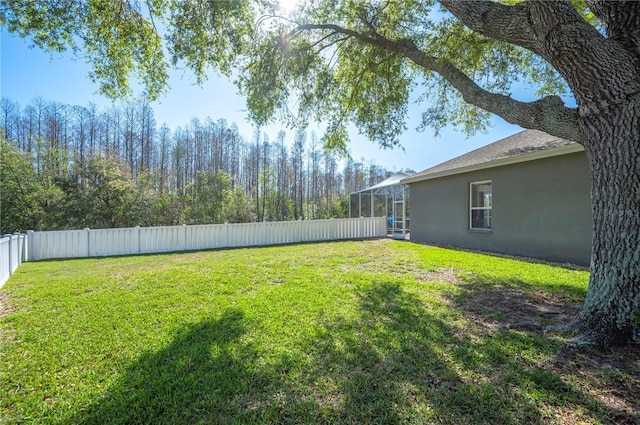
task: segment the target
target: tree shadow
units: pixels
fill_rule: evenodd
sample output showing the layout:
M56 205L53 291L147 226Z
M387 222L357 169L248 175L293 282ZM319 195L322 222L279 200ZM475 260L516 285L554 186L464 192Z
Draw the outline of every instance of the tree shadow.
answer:
M171 344L160 351L144 353L136 362L123 372L122 376L103 398L69 420L69 424L144 424L167 423L196 423L208 417L208 412L216 411L220 418L220 407L224 405L224 411L232 416L239 407L233 404L237 394L260 384L260 376L254 376L242 359L250 359L255 353L248 347L242 347L247 350L240 356L235 352L238 339L247 331L243 312L238 310L226 310L219 319L205 321L185 327L179 330Z
M380 280L373 283L359 294L359 316L355 318L338 318L324 321L316 336L302 345L313 347L308 353L308 368L300 372L295 382L285 382L280 389L280 398L276 409L268 402L259 405L252 417L266 419L268 423L281 423L289 420L296 423L375 423L379 424L428 423L547 424L555 414L571 418L574 410L587 412L587 418L596 418L605 423L613 423L609 418L633 418L598 401L579 388L563 380L557 372L520 355L523 351L538 356L552 357L558 346L540 341L540 336L504 329L489 335L467 334L432 312L419 297L409 292L396 282Z
M355 320L338 320L326 325L326 332L313 342L313 369L307 372L309 384L322 382L327 388L337 388L329 415L319 418L324 422L355 423L429 423L546 424L553 416L563 417L569 421L594 418L605 423L634 423L639 417L606 404L562 377L557 369L535 360L535 358L553 358L561 346L538 334L504 329L489 333L468 332L452 324L446 314L437 313L416 295L406 290L397 282L380 280L359 294L360 317ZM325 402L318 399L318 406Z
M519 351L533 351L538 355L552 356L558 347L539 341L540 336L505 329L488 334L468 332L455 325L445 313L435 311L422 299L397 282L374 277L371 283L362 287L357 295L356 315L327 314L319 318L311 332L307 332L297 340L299 349L275 353L246 337L259 326L243 310L227 310L220 317L183 327L165 349L144 354L128 368L102 398L68 420L68 424L207 423L342 423L347 424L456 423L545 424L554 412L542 406L553 406L561 413L568 407L586 411L589 415L605 423L617 413L566 381L556 372L519 355Z
M333 412L341 423L501 423L544 423L543 416L532 401L513 392L506 398L504 385L496 385L493 372L508 362L509 368L505 373L522 375L528 372L517 360L509 360L509 353L502 349L500 341L477 341L459 336L457 330L430 312L419 298L392 282L379 282L360 295L361 318L355 323L334 323L333 328L342 330L331 334L344 335L344 328L356 330L353 338L329 337L316 342L320 361L315 362L317 369L312 375L330 377L343 395L342 403ZM487 370L481 382L475 382L472 376L482 369ZM522 343L517 336L510 336L512 343ZM564 387L558 391L569 391Z
M513 383L520 387L531 387L546 394L555 414L564 417L565 422L576 422L575 412L583 411L599 422L614 424L640 424L640 347L613 347L607 352L574 347L568 343L569 334L558 331L564 325L569 323L581 312L582 304L575 301L584 299L587 290L567 285L555 285L551 291L517 278L499 280L476 276L459 286L461 290L450 298L454 307L475 325L475 335L483 340L498 341L506 336L532 342L536 348L548 347L542 351L548 359L534 367L528 367L517 355L505 360L505 364L518 373L513 377Z

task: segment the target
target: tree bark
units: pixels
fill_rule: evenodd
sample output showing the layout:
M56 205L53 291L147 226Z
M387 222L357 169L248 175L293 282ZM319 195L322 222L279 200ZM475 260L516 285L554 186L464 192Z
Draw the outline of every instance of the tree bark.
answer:
M592 183L593 238L590 283L583 310L573 326L579 333L576 342L601 346L626 344L633 341L640 342L640 98L636 97L626 105L609 114L604 114L583 120L589 142L585 145L590 164Z

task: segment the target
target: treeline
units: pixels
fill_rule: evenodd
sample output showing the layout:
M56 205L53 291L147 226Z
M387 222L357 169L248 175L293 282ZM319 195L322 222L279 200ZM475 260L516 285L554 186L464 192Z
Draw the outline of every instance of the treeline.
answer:
M286 132L280 131L273 140L258 130L249 141L244 138L235 124L220 120L194 118L187 125L172 130L164 124L158 128L151 105L143 100L131 101L102 112L93 103L86 107L66 105L37 98L24 108L9 99L3 98L0 104L1 157L0 178L0 233L32 230L52 230L88 227L92 228L310 219L347 217L348 213L348 194L383 180L391 173L377 165L347 160L343 167L332 152L325 150L314 134L298 130L291 145L285 143Z

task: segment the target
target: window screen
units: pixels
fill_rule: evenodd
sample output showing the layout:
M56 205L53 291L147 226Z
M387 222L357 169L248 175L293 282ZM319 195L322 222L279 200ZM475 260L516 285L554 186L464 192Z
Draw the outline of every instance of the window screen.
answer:
M472 182L470 185L470 228L473 229L488 230L492 229L492 181L482 181L480 182Z

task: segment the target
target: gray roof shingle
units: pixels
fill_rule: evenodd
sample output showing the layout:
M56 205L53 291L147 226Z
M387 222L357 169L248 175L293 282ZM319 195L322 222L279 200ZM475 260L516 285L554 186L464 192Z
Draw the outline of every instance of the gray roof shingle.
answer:
M415 174L403 180L402 183L408 183L462 172L472 169L488 168L494 165L501 165L507 162L519 162L518 160L536 159L536 155L528 155L563 147L569 147L565 150L558 150L558 154L582 150L581 146L574 142L559 138L537 130L525 130L432 167Z

